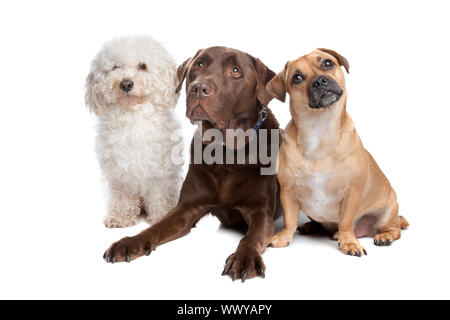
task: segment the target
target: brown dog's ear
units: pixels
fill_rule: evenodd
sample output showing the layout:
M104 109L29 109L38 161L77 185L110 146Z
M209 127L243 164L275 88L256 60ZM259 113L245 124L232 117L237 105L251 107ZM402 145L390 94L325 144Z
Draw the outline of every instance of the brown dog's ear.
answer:
M188 70L190 67L195 58L198 56L201 50L198 50L194 57L188 59L183 62L177 69L177 75L179 83L177 87L175 92L178 93L179 93L181 89Z
M267 90L270 95L275 98L283 102L285 102L287 89L286 86L285 79L285 75L288 68L288 63L286 63L285 68L272 79L267 85Z
M275 73L271 70L259 59L255 59L255 65L257 73L257 85L256 89L257 91L257 99L263 106L267 106L270 101L272 100L272 96L268 92L266 88L267 83L275 76Z
M319 48L318 50L325 52L335 57L338 61L341 67L343 65L346 70L348 74L349 72L349 68L350 68L348 60L346 58L334 51L329 49Z

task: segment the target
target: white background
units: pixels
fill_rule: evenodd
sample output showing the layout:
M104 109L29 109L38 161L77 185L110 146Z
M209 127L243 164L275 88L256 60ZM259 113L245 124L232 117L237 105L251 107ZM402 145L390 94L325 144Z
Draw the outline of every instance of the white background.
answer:
M449 130L450 124L449 81L450 62L448 33L450 29L448 1L242 1L127 1L3 1L0 10L0 153L0 298L82 298L207 299L392 298L450 298L448 233L449 229ZM298 236L287 249L267 249L264 256L268 276L242 284L220 276L226 257L234 251L242 235L221 228L217 219L207 216L189 236L160 247L151 255L128 264L106 264L102 259L103 252L112 242L136 233L147 226L144 222L134 228L108 231L101 223L105 210L104 190L94 151L94 118L84 106L84 81L92 59L104 41L123 34L149 34L162 41L179 64L199 49L214 45L223 45L240 49L260 58L277 73L285 63L318 47L335 49L350 61L351 73L347 77L349 97L348 110L367 149L372 153L398 193L401 213L412 225L392 247L380 248L374 246L371 239L361 239L369 255L362 258L345 256L338 251L336 243L325 238ZM289 119L288 105L273 100L270 106L284 127ZM184 93L176 109L186 127L186 141L190 140L192 128L185 116Z

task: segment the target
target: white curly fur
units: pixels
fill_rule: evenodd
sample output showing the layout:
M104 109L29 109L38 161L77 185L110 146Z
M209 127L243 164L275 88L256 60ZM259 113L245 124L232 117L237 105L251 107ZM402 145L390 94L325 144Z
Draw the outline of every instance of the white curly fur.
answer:
M91 69L86 81L86 103L90 110L97 115L98 122L97 127L96 150L101 169L108 183L110 199L108 213L104 221L107 227L127 227L135 224L142 208L145 209L149 223L154 223L176 205L182 180L182 163L180 153L183 144L181 132L181 125L173 110L179 98L175 91L177 85L176 64L163 46L148 36L135 36L118 38L106 43L92 62ZM133 89L127 93L120 89L119 83L124 80L131 80L134 84ZM146 70L139 69L141 64L146 64Z

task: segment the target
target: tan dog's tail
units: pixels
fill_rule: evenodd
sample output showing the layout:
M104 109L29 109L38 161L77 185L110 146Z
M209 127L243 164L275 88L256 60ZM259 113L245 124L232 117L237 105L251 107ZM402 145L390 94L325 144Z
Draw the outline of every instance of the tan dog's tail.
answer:
M403 216L399 216L401 229L405 229L409 227L409 223L408 222Z

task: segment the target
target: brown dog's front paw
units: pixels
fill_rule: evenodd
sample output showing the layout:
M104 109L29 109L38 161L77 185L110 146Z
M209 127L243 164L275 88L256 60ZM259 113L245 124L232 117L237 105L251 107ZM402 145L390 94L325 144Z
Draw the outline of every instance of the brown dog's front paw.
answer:
M107 263L123 262L129 262L136 259L141 256L146 255L150 255L152 248L150 243L136 236L137 237L127 237L111 245L109 249L105 252L103 257Z
M347 255L360 257L363 255L367 255L367 253L365 249L357 242L345 242L341 243L339 242L338 244L341 252Z
M249 249L239 249L227 259L226 264L222 276L228 275L232 277L233 281L240 278L244 282L249 279L259 276L265 279L265 270L266 268L263 262L262 256L255 251L257 250Z

